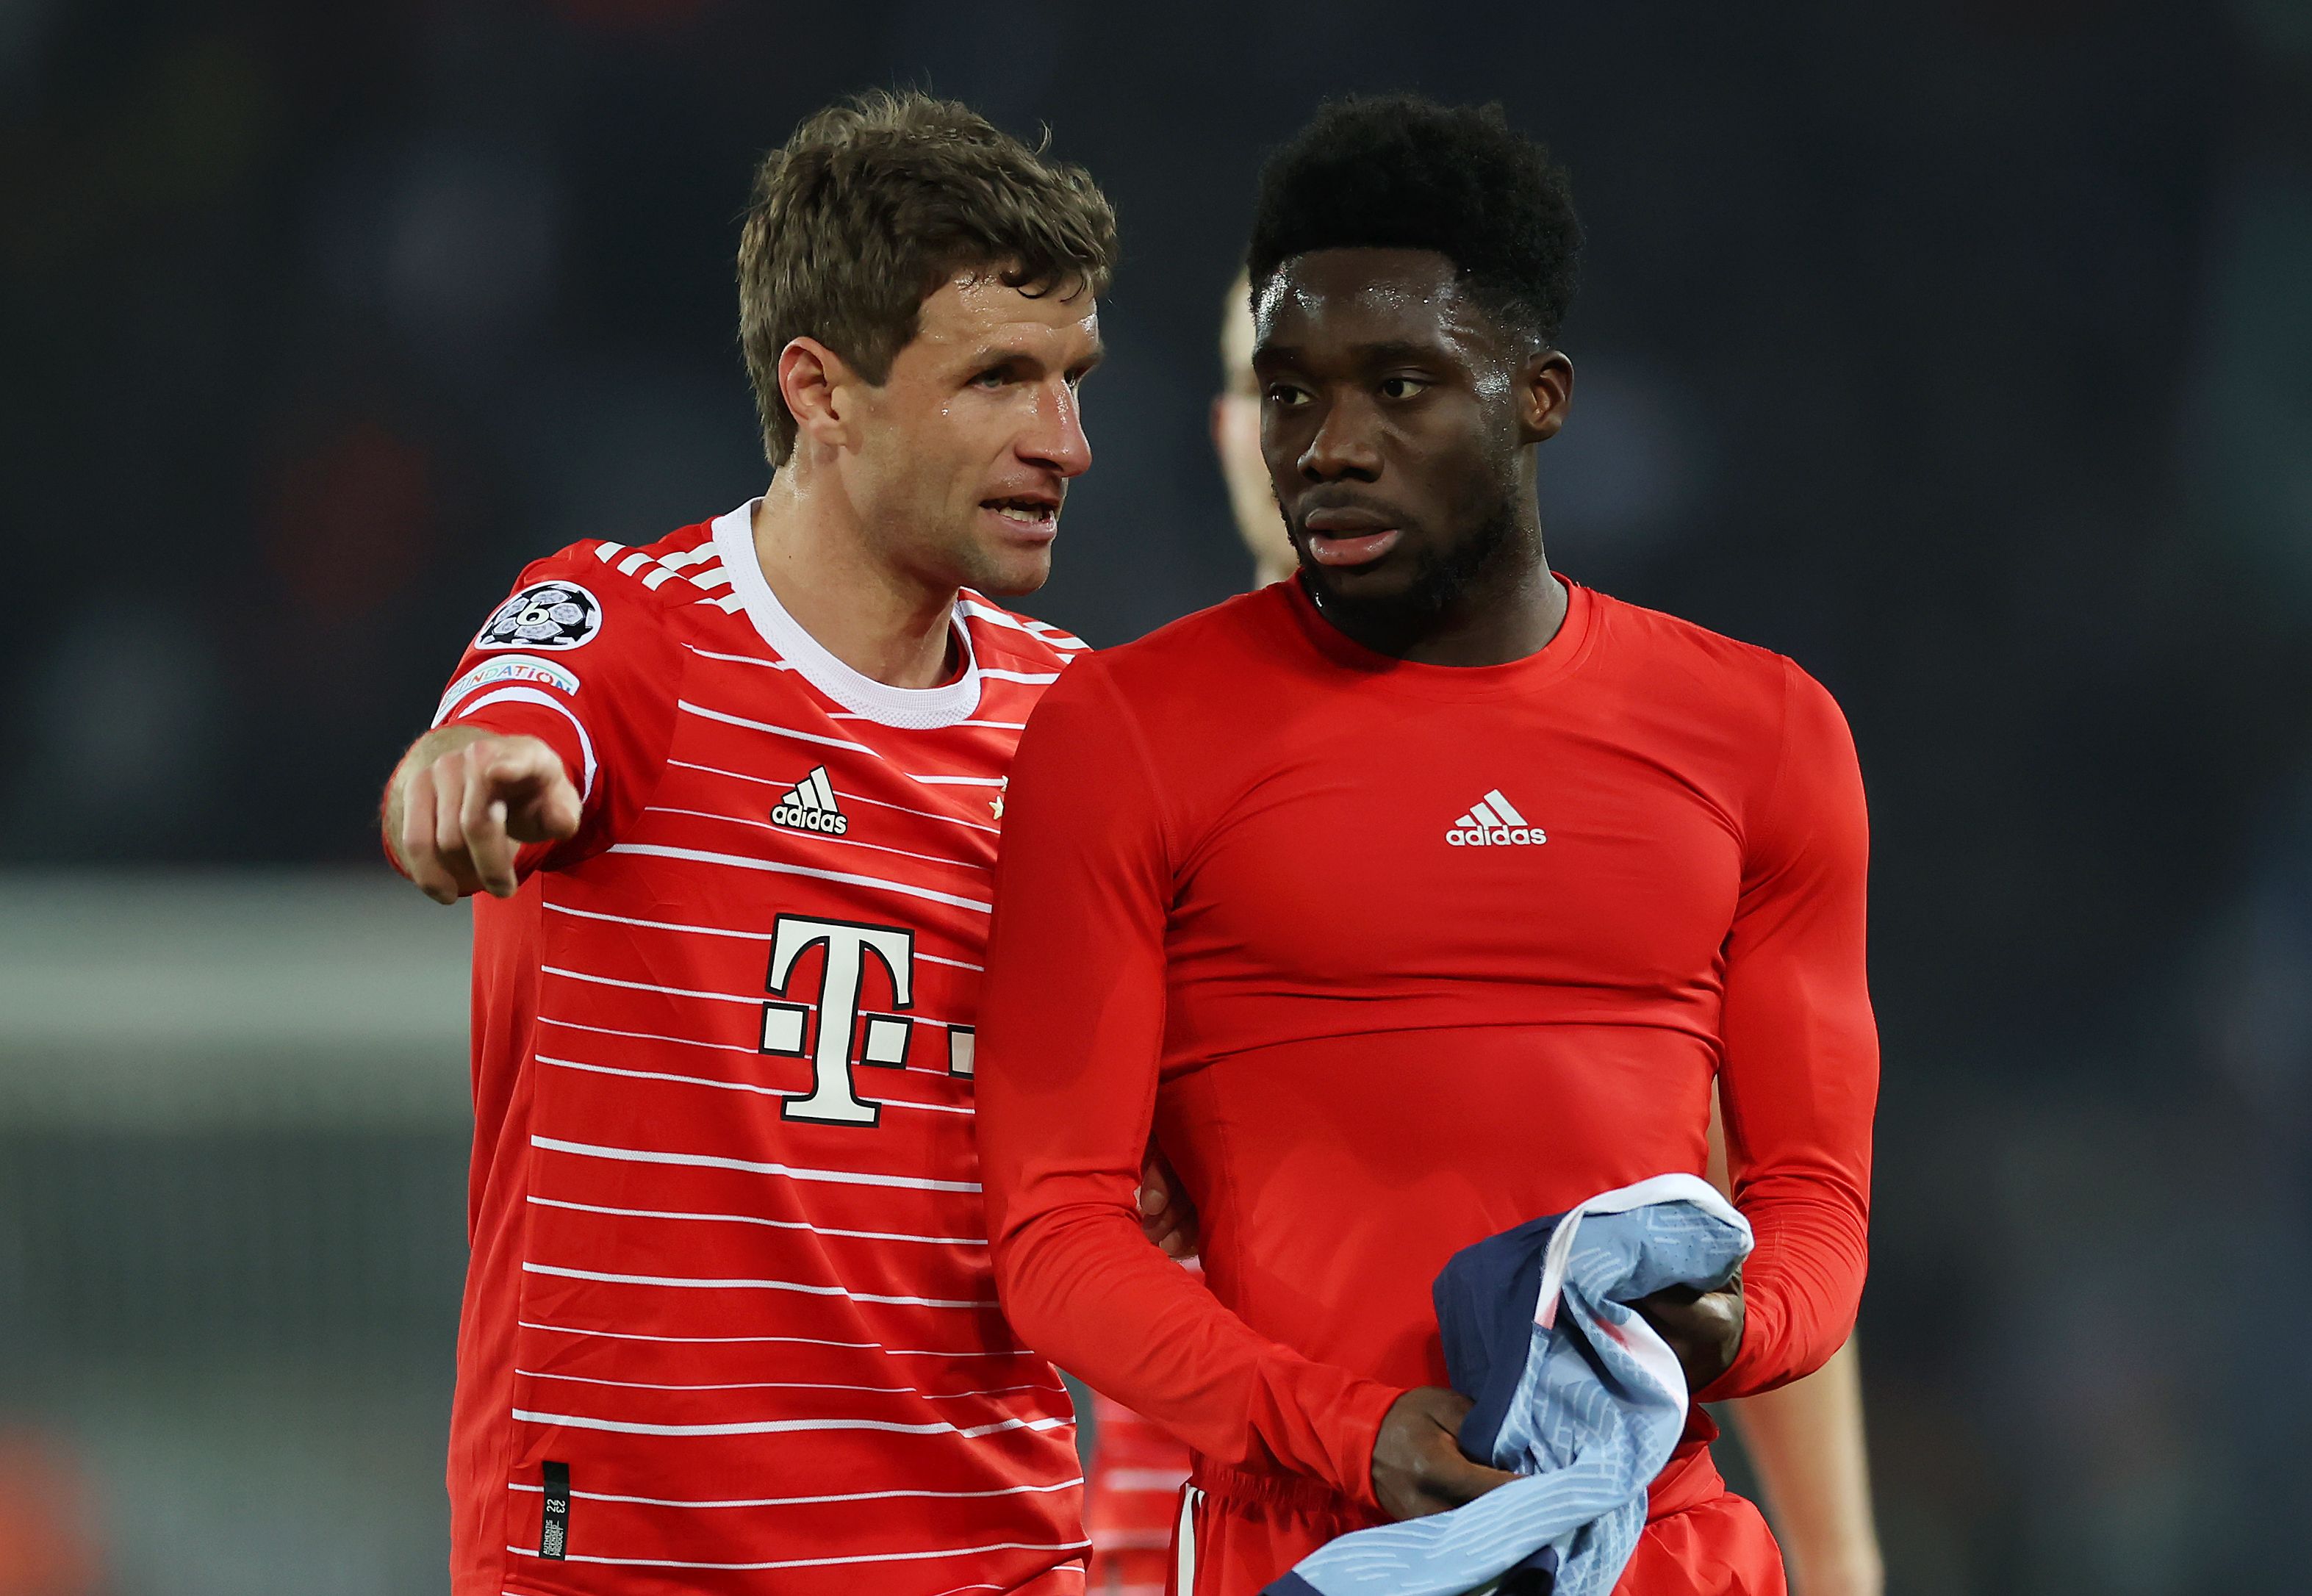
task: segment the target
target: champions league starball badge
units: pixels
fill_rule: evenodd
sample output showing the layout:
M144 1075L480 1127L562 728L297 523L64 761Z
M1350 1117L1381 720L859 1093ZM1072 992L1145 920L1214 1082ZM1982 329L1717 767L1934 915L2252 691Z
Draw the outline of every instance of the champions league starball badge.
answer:
M570 581L536 583L512 596L493 616L475 639L475 646L481 649L515 648L542 650L577 648L591 641L601 628L602 610L599 601L584 587Z

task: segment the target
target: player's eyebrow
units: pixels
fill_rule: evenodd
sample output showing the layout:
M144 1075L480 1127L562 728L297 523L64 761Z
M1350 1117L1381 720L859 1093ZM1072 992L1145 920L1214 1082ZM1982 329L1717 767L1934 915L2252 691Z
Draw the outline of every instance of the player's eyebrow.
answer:
M1396 339L1351 345L1351 355L1362 364L1374 365L1439 360L1447 357L1448 351L1440 342Z
M1048 369L1048 363L1043 355L1025 347L1015 346L984 346L974 352L968 364L974 372L984 372L1001 367L1014 367L1040 372ZM1071 364L1070 368L1088 373L1101 363L1107 354L1104 343L1095 343L1083 359Z

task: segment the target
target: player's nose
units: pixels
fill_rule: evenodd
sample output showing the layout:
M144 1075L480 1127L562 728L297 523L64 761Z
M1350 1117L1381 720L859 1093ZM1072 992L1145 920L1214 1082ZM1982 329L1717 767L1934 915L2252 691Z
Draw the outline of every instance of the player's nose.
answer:
M1082 419L1080 394L1075 387L1063 381L1051 383L1037 402L1035 421L1020 442L1021 457L1052 469L1064 478L1073 478L1087 471L1091 462L1091 450Z
M1328 403L1297 463L1303 476L1312 481L1328 481L1350 478L1374 480L1379 476L1380 463L1377 421L1371 407L1358 403L1353 397Z

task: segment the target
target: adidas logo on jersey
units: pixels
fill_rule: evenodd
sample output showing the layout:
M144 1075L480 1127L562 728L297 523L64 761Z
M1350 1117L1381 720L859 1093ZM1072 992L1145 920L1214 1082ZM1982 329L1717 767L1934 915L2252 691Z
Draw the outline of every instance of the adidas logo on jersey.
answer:
M1446 831L1445 839L1450 846L1542 845L1547 840L1543 829L1529 823L1498 789L1490 791Z
M772 823L789 829L840 837L847 832L847 818L840 811L824 766L817 767L771 810Z

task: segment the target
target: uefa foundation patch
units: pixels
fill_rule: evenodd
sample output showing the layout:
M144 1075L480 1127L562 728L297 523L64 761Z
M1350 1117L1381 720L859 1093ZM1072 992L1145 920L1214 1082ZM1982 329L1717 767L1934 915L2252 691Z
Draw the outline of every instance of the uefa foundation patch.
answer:
M441 698L433 724L438 727L458 704L481 688L497 684L515 683L549 688L574 697L581 688L580 680L572 672L546 659L528 654L508 654L479 663L455 681Z

